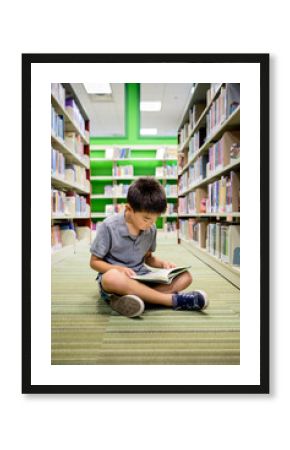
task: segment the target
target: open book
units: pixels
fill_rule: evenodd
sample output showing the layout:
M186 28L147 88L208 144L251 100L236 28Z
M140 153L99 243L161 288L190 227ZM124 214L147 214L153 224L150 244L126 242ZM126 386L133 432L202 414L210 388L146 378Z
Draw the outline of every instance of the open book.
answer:
M163 269L153 270L150 272L146 274L142 275L136 275L131 278L144 282L148 282L164 284L170 284L175 277L184 272L188 270L191 266L180 266L175 268L167 269Z

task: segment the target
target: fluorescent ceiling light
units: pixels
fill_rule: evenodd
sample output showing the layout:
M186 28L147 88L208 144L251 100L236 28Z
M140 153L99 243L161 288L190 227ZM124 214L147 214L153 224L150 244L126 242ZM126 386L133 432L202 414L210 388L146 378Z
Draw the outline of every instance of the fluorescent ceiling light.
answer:
M148 101L141 101L140 104L140 110L143 111L160 111L161 109L161 102L159 101L150 102Z
M88 94L111 94L112 92L111 87L109 83L97 84L99 83L84 83L85 88Z
M157 135L157 129L155 128L141 128L140 132L142 136L143 135Z

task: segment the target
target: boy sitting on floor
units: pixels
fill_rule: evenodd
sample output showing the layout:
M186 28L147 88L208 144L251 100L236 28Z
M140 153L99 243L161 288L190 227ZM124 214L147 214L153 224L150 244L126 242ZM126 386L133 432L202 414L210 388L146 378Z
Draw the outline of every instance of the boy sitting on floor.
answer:
M97 279L100 288L101 298L109 302L113 310L128 317L140 316L144 310L144 302L170 307L176 310L190 310L201 311L208 306L207 294L203 291L181 292L191 284L192 278L189 272L184 272L175 278L170 285L144 283L130 278L136 274L143 274L150 272L144 263L152 267L166 269L176 267L173 263L161 260L152 254L156 248L156 229L155 222L160 215L165 212L167 205L165 191L158 181L152 177L142 177L132 184L128 190L127 201L125 211L105 219L98 228L97 235L91 246L91 257L90 264L91 268L99 272Z

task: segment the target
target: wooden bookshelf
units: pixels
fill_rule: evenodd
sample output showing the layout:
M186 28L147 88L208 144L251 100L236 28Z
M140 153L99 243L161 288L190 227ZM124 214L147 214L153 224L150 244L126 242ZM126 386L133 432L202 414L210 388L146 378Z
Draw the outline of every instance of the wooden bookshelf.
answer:
M52 190L57 191L55 195L66 196L70 196L79 195L82 201L83 208L87 211L81 213L77 211L72 213L66 207L61 200L58 209L51 212L51 227L58 225L66 233L65 229L69 228L70 240L64 241L68 244L60 246L57 243L52 249L52 254L51 259L53 264L77 252L81 245L87 244L91 239L91 221L90 176L89 117L80 102L71 84L63 83L54 83L52 87L51 97L52 115L51 147L55 150L52 154L51 181L51 186ZM65 99L68 97L73 98L74 104L78 110L77 123L65 106ZM75 133L77 141L81 147L70 147L64 137L66 132L71 132ZM82 171L81 178L77 177L74 179L82 180L82 184L78 182L73 182L68 179L65 172L67 165L76 174ZM85 239L78 240L75 235L84 236L81 234L76 234L72 231L76 226L86 233ZM55 116L61 116L62 127L55 126ZM59 158L62 154L62 158L61 173L57 162L55 166L55 159ZM61 231L55 231L53 236L57 235L57 240L61 240ZM83 122L79 121L81 115ZM72 240L72 244L67 242Z
M223 262L220 259L206 251L205 249L199 247L198 245L182 236L179 237L181 244L195 256L205 263L210 266L217 272L229 280L233 284L240 289L240 268L231 265Z
M158 179L165 188L167 184L175 185L175 191L177 191L177 151L176 146L165 145L131 145L125 146L128 150L129 155L125 157L117 157L112 154L108 158L109 149L121 149L122 147L117 145L113 146L97 145L91 145L91 186L92 192L91 196L92 204L92 219L98 221L110 216L105 210L106 205L112 205L117 208L120 203L124 204L126 200L126 194L117 194L107 195L104 191L106 185L112 186L112 189L116 189L119 184L129 185L141 176L151 175ZM167 222L176 222L177 218L176 212L171 214L164 214L157 220L157 227L164 230L167 226ZM133 174L123 175L112 175L117 171L117 167L126 166L133 166ZM169 166L168 170L174 171L174 175L156 175L156 167L163 168L162 170L167 171L167 166ZM177 195L171 195L167 194L168 202L177 205ZM165 150L162 156L162 148ZM171 154L175 149L175 155ZM158 157L161 153L162 157Z
M210 195L216 196L213 201L219 202L221 198L217 192L208 189L220 187L223 179L229 180L232 173L236 180L239 180L240 166L240 157L235 155L224 165L218 158L224 159L224 153L229 152L226 141L229 136L239 136L240 122L239 85L235 84L219 83L212 84L206 83L197 83L185 110L178 130L179 138L178 154L183 166L178 168L178 202L179 206L178 217L178 242L183 245L192 253L234 284L239 288L240 271L238 266L223 261L223 256L219 257L212 255L212 249L208 244L209 239L215 239L215 245L221 245L221 238L217 238L215 234L224 229L223 240L227 231L226 227L240 225L240 210L228 211L230 207L223 210L224 206L222 203L219 211L216 204L212 205ZM193 234L193 228L200 224L197 233L206 228L207 246L199 247ZM201 212L191 213L183 209L189 208L189 201L199 202L199 191L203 197L203 206L199 205L195 208L190 207L190 211L201 208ZM214 152L215 160L209 161L210 150ZM234 188L229 185L226 192L233 192ZM233 194L237 200L237 184ZM212 226L215 230L211 238L207 234L212 232ZM230 239L231 234L228 232L226 239ZM239 228L230 227L236 232ZM207 196L206 211L204 204ZM239 252L239 248L235 247L235 251ZM186 236L181 232L186 230ZM228 251L226 246L222 251ZM239 150L239 143L235 142ZM214 164L214 171L210 164ZM218 250L215 254L222 254ZM237 259L230 259L236 263Z

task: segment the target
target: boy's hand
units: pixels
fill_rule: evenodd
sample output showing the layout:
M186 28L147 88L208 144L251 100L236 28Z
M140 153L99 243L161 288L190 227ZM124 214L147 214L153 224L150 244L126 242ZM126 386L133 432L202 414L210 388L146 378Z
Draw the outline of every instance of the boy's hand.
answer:
M177 267L176 264L170 262L164 261L162 261L162 268L167 269L173 268Z
M125 274L129 277L135 276L136 274L132 269L125 267L120 266L116 267L118 271L119 271Z

